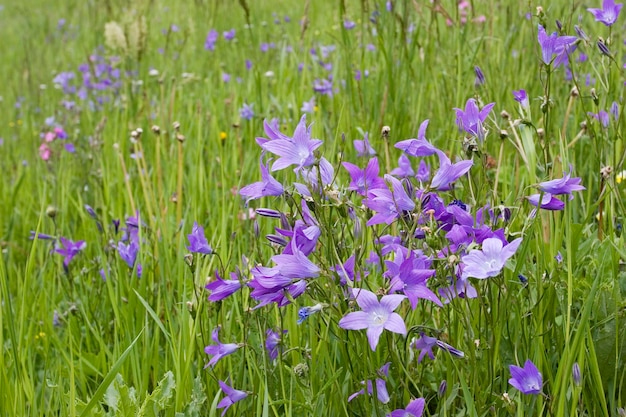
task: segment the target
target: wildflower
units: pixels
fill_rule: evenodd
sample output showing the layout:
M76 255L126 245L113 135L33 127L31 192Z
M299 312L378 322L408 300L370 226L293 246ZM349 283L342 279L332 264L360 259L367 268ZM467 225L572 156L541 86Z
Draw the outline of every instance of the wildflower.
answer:
M405 324L401 316L397 313L393 312L406 297L403 295L395 294L383 296L380 301L374 293L364 289L353 288L352 291L358 305L361 307L362 311L352 312L343 317L339 322L339 327L349 330L358 330L367 329L367 336L371 349L375 352L381 334L384 329L404 335L407 333Z
M487 131L483 126L483 124L492 109L495 105L495 103L486 104L480 111L478 107L475 99L471 98L466 103L465 110L454 108L456 115L456 122L458 127L471 135L477 137L482 142L485 138Z
M416 179L421 182L425 182L429 180L430 178L430 166L423 160L421 160L418 169L416 176Z
M375 151L370 144L368 132L365 132L363 140L353 140L353 146L357 152L357 156L361 157L364 156L372 156L376 155L376 151Z
M130 243L126 244L122 241L118 242L117 249L119 254L123 261L127 264L130 269L135 268L134 267L139 249L139 240L137 234L132 234L129 242Z
M269 172L268 167L261 162L260 167L262 180L248 185L242 188L239 193L244 197L247 197L246 204L251 200L260 198L266 196L279 196L283 194L284 190L282 184L275 179Z
M393 192L386 188L369 189L367 193L367 198L363 200L363 204L377 213L367 221L367 226L383 223L390 224L405 211L412 211L415 207L415 203L407 193L401 182L397 179L390 175L385 175L385 179L392 184Z
M549 193L544 193L540 203L539 199L542 194L534 194L530 196L526 197L530 204L536 207L547 210L555 211L559 211L564 209L564 202L553 196Z
M425 356L428 355L430 359L434 360L435 356L432 350L435 347L445 350L454 356L463 358L465 353L440 340L436 338L427 336L423 333L421 333L420 337L410 346L417 350L421 350L418 359L418 363L421 363Z
M393 169L390 174L401 178L410 177L414 177L415 173L408 158L405 154L401 154L398 160L398 167Z
M212 332L211 338L217 344L206 346L204 350L207 355L213 356L205 367L205 369L210 366L214 366L220 360L224 357L229 355L237 351L241 345L233 343L227 344L223 344L219 341L219 337L218 337L221 326L217 326Z
M577 191L585 190L584 186L580 185L581 178L577 177L575 178L571 178L572 167L571 165L568 173L564 173L564 177L560 179L557 179L540 183L538 186L539 190L547 194L551 194L556 195L566 194L570 196L570 200L574 197L570 195L572 192Z
M478 87L485 84L485 78L484 74L479 66L475 66L474 68L475 78L475 87Z
M226 395L222 400L218 403L217 408L224 408L221 415L223 417L226 413L229 408L235 403L244 399L248 396L247 392L234 389L222 381L218 381L221 389Z
M497 276L503 268L507 260L514 255L517 249L522 242L522 238L518 238L504 246L502 242L499 238L487 238L482 243L482 250L473 250L462 258L464 266L462 277L467 278L471 277L481 279Z
M63 264L64 270L67 272L69 269L69 264L74 257L87 246L85 241L78 241L74 242L70 240L63 237L60 237L61 246L56 248L55 252L63 256L64 257Z
M616 21L623 5L624 4L620 3L616 4L614 0L603 0L603 4L601 9L595 8L588 8L587 10L593 14L596 21L600 22L607 26L612 26Z
M349 20L344 20L343 25L346 30L350 30L354 28L356 25L357 24L353 21Z
M316 92L323 95L327 95L330 97L334 96L333 95L333 85L332 80L328 79L317 79L314 81L313 90Z
M385 261L387 268L384 276L391 279L390 292L402 291L407 297L410 302L413 309L417 309L418 299L425 299L431 301L439 306L443 306L436 294L429 289L426 284L427 280L435 275L436 271L432 269L428 269L430 262L426 263L423 257L416 257L415 252L411 250L406 257L400 252L398 252L395 261Z
M407 154L414 157L423 157L433 155L439 150L427 141L425 136L425 132L430 120L426 119L421 123L418 132L418 139L409 139L398 142L394 146L399 149L403 150Z
M398 409L391 412L387 417L421 417L425 406L425 402L424 398L419 398L410 401L406 408L407 409Z
M377 158L371 158L368 163L367 167L362 171L358 166L348 162L341 163L351 176L351 182L347 189L355 191L364 196L366 195L369 190L378 189L376 188L386 189L386 185L383 179L379 177L379 166Z
M295 130L292 139L278 132L278 138L273 140L266 141L261 145L263 149L281 157L272 164L271 171L283 169L291 165L296 165L295 172L299 171L304 167L312 165L315 161L314 151L324 143L318 139L311 139L311 127L306 125L306 115L303 115ZM266 133L268 133L268 129L266 124Z
M525 363L523 368L513 365L509 366L512 378L509 379L509 383L524 394L538 394L541 392L542 384L542 375L533 363L532 361L528 360Z
M315 305L307 307L303 307L298 310L298 317L297 324L300 324L307 319L310 315L322 310L323 309L323 305L319 303Z
M286 334L288 330L283 330L282 333L276 332L269 328L266 332L266 336L265 347L267 351L269 356L272 361L276 359L280 350L280 346L282 339L280 334Z
M315 96L314 96L308 101L304 101L302 106L300 110L304 113L314 113L316 107L315 102Z
M191 234L188 235L189 245L187 248L190 252L211 255L213 251L208 242L205 236L204 228L194 221L194 223Z
M379 378L376 378L375 382L376 386L376 393L378 400L384 404L386 404L389 402L390 398L388 391L386 387L386 381L382 377L388 377L388 373L391 362L386 362L378 371ZM368 380L366 381L361 381L361 385L362 384L367 386L367 391L368 395L372 395L374 393L372 381ZM360 395L365 395L365 389L361 389L348 397L348 402L352 401L355 398Z
M235 37L236 32L235 29L231 29L231 30L223 32L223 36L225 40L229 41L234 39Z
M525 90L523 89L518 90L520 91L513 91L513 95L516 102L520 103L520 104L523 109L528 109L529 107L529 99Z
M538 41L540 45L542 53L542 60L544 64L549 65L554 61L555 68L566 62L570 53L573 52L576 46L575 43L578 39L574 36L558 36L556 32L554 32L548 36L543 26L538 25ZM553 61L553 55L557 55L556 56Z
M215 51L215 45L218 39L219 35L219 34L216 30L212 29L208 32L204 46L205 50Z
M602 126L602 127L606 128L609 126L610 120L609 115L606 111L602 110L600 110L597 114L592 112L587 112L588 116L592 117L599 121Z
M578 363L579 362L575 362L572 367L572 376L574 383L578 386L580 385L581 381L581 374L580 367Z
M209 283L204 287L212 293L208 296L208 300L213 302L220 301L228 297L237 291L241 288L241 284L236 273L232 272L231 271L230 276L234 279L226 280L222 279L216 269L215 276L216 279L212 282Z
M246 104L248 103L244 103L242 108L240 110L240 117L246 120L251 120L254 116L255 114L253 110L253 104L251 105Z
M438 150L437 153L439 157L440 166L431 181L430 188L441 191L445 191L452 188L452 183L454 182L467 173L473 165L473 160L462 160L456 163L452 164L449 158L443 152Z

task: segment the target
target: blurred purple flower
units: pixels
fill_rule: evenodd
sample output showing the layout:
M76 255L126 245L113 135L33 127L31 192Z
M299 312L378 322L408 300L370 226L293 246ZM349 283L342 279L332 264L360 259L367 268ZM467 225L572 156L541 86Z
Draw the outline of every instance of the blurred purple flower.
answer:
M208 242L205 236L204 228L194 221L191 234L188 235L189 245L187 248L190 252L211 255L213 251Z
M221 415L223 417L226 413L229 408L235 403L244 399L248 396L247 392L234 389L222 381L218 381L221 390L227 395L218 403L217 408L224 408Z
M522 241L522 238L518 238L504 246L502 242L499 238L488 238L483 241L481 250L472 250L461 259L464 265L462 276L465 279L470 277L482 279L499 275L505 265L506 261L514 255Z
M390 224L396 219L405 211L412 211L415 207L415 203L407 193L400 181L391 175L385 175L385 180L392 184L393 192L386 188L369 189L367 192L367 198L363 200L363 204L377 213L367 221L367 226L383 223Z
M589 112L587 113L589 116L594 118L599 121L604 128L608 128L610 121L609 114L605 111L604 110L600 110L597 114L595 113Z
M523 368L514 365L510 365L509 368L512 378L510 378L508 382L515 388L524 394L540 394L542 387L542 375L532 361L526 360Z
M398 409L391 412L387 417L421 417L423 413L425 405L425 398L418 398L409 402L405 409Z
M54 251L64 257L63 264L64 270L67 272L69 269L69 264L73 258L81 252L87 245L85 241L78 241L74 242L70 240L60 236L60 247L58 246Z
M211 338L217 344L206 346L204 350L207 355L213 356L208 363L204 368L211 367L215 365L220 360L224 357L229 355L237 351L241 345L233 343L228 344L224 344L219 341L219 332L222 326L217 326L212 332Z
M415 172L411 166L411 162L407 156L403 152L398 160L398 166L392 170L390 174L400 178L411 177L415 176Z
M218 39L219 35L219 34L216 30L212 29L208 32L204 46L205 50L215 51L215 45Z
M254 111L253 110L253 104L249 105L245 102L240 110L240 117L246 120L251 120L255 115Z
M333 95L333 84L331 80L329 79L316 79L314 82L313 86L313 90L318 93L323 95L327 95L330 97L334 96Z
M272 329L267 329L266 336L265 347L268 353L269 358L273 361L277 358L280 351L280 346L282 339L282 335L286 334L288 330L283 330L281 333L273 331Z
M229 41L234 39L235 37L236 32L235 29L231 29L231 30L223 32L223 36L225 40Z
M357 24L353 21L349 20L344 20L343 25L346 30L350 30L354 28L356 25Z
M612 26L616 21L623 5L624 4L620 3L616 4L614 0L603 0L603 4L602 9L594 8L588 8L587 10L592 13L597 21L602 23L607 26Z
M353 288L352 293L362 311L350 312L339 321L339 327L349 330L358 330L367 329L367 336L371 349L375 351L381 335L384 329L401 334L405 336L407 332L405 324L401 316L393 312L406 297L403 295L395 294L383 296L380 301L374 293L364 289Z
M528 109L529 107L529 99L525 90L523 89L518 90L520 91L513 91L514 100L521 104L522 108L524 109Z
M372 156L376 155L376 151L371 147L369 140L369 135L367 131L364 135L363 140L353 140L353 146L357 152L357 156L361 157L366 156Z
M316 104L315 103L315 96L314 96L308 101L304 101L302 106L300 110L304 113L310 113L310 114L314 113Z
M417 180L421 182L427 182L430 178L430 168L428 164L423 160L421 160L418 169L416 176Z

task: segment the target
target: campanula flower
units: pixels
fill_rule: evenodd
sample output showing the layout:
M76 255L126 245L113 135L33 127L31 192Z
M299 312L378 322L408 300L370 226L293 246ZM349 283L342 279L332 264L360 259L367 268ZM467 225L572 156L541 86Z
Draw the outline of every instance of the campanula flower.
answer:
M207 355L213 356L205 367L205 368L214 366L220 360L224 357L229 355L237 351L242 345L234 343L224 344L219 341L219 332L222 326L217 326L212 332L211 338L217 344L206 346L204 350Z
M542 375L532 361L526 360L523 368L513 365L509 366L512 378L510 378L508 382L514 387L524 394L537 394L541 393L542 385Z
M194 221L191 234L188 235L189 245L187 248L190 252L211 255L213 251L208 242L205 236L204 228Z
M595 8L588 8L587 10L592 13L597 21L602 23L607 26L612 26L616 21L623 5L624 4L620 3L616 4L614 0L604 0L603 4L601 9Z
M499 275L508 259L512 257L521 243L523 238L518 238L504 246L502 242L499 238L488 238L483 241L481 250L471 250L468 254L461 258L464 265L462 277L467 278L471 277L481 279L492 277Z
M218 381L221 390L227 395L218 403L217 408L224 408L221 415L223 417L226 413L229 408L235 403L244 399L248 396L248 392L237 390L229 386L223 381Z

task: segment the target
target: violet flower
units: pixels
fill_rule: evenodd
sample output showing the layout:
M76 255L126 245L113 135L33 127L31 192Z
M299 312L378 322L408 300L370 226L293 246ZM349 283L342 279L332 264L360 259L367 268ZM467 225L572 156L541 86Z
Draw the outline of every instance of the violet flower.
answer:
M560 36L555 32L548 36L543 26L538 25L538 41L540 45L542 54L542 60L544 64L549 65L553 62L555 68L567 62L569 54L575 50L577 38L574 36ZM552 56L556 56L554 61Z
M530 105L529 104L529 99L527 93L524 89L520 89L519 91L513 91L513 95L516 102L520 103L520 104L523 109L528 109Z
M242 188L239 193L244 197L247 197L246 204L251 200L267 196L279 196L283 194L284 190L282 184L275 179L269 172L268 168L269 164L266 166L261 162L260 167L262 180L248 185Z
M315 96L314 96L308 101L304 101L302 106L300 110L304 113L310 113L310 114L314 113L316 105L315 102Z
M542 197L541 194L534 194L530 196L526 197L530 204L536 207L547 210L554 211L558 211L563 210L565 205L564 202L553 196L549 193L544 193ZM541 196L541 202L539 201Z
M215 45L218 39L219 35L219 34L216 30L212 29L208 32L204 46L205 50L215 51Z
M475 66L474 68L475 78L475 87L478 87L485 84L485 77L483 72L479 66Z
M437 151L439 156L440 166L432 179L430 188L441 191L445 191L452 188L452 183L454 182L467 173L473 165L473 160L462 160L456 163L452 164L449 158L441 151Z
M502 242L499 238L487 238L482 243L482 250L472 250L468 254L461 258L464 266L461 278L465 279L470 277L482 279L499 275L505 265L506 261L514 255L522 241L522 238L518 238L504 246Z
M217 344L206 346L204 350L207 355L213 356L208 363L204 368L211 367L215 365L220 360L224 357L229 355L237 351L242 345L233 343L228 344L224 344L220 342L218 337L221 326L217 326L212 332L211 338Z
M418 363L421 363L425 356L428 355L430 359L434 360L435 356L432 350L435 346L448 352L454 356L463 358L465 353L444 342L438 339L433 337L427 336L423 333L421 333L420 338L410 345L417 350L421 350L418 359Z
M411 400L405 409L398 409L391 412L387 417L421 417L423 413L425 405L425 398L416 398L418 399Z
M367 167L363 170L362 170L357 166L349 162L343 162L342 164L350 175L351 181L347 189L355 191L364 196L367 195L368 190L379 189L386 189L386 184L383 179L379 177L379 166L377 158L371 158L368 163Z
M407 154L414 157L423 157L433 155L439 150L435 147L426 139L425 134L426 129L429 123L428 119L422 122L419 127L417 139L409 139L398 142L394 145L397 148L403 150Z
M64 269L67 273L69 269L69 264L73 258L81 252L87 245L85 241L78 241L74 242L70 240L60 236L60 247L58 246L54 251L64 257L63 264ZM40 238L39 236L36 237Z
M514 365L510 365L509 368L512 378L510 378L508 382L515 388L524 394L540 394L542 387L542 375L532 361L526 360L523 368Z
M205 236L204 228L194 221L191 234L188 235L189 245L187 248L190 252L211 255L213 251L208 242Z
M405 154L401 154L398 160L398 167L393 169L390 174L402 178L411 177L415 176L415 172L412 167L409 158Z
M282 335L286 334L288 330L283 330L281 333L273 331L272 329L267 329L266 336L265 347L268 353L269 358L273 361L277 358L280 351L280 346L282 339Z
M601 9L595 8L588 8L587 10L592 13L597 21L602 23L607 26L612 26L616 21L623 5L624 4L620 3L616 4L614 0L603 0L603 4Z
M580 185L581 181L580 177L571 178L572 166L570 165L569 172L565 173L564 174L563 178L553 180L540 183L538 186L539 190L547 194L558 195L566 194L570 196L570 201L573 197L571 194L572 192L577 191L585 190L586 188L584 186Z
M394 311L406 297L403 295L395 294L383 296L380 301L375 294L370 291L363 289L353 288L352 291L357 303L362 310L349 313L339 321L339 327L349 330L358 330L367 329L367 336L371 349L375 351L381 335L384 329L401 334L405 336L407 332L405 324L401 316Z
M299 172L302 168L313 165L315 161L314 151L321 146L323 142L318 139L311 139L311 127L306 125L306 115L303 115L295 130L292 138L284 139L284 134L282 138L267 141L261 144L263 149L279 156L279 159L272 164L271 171L283 169L291 165L296 165L295 172Z
M357 152L357 156L361 157L372 156L376 155L376 151L371 147L369 140L369 135L367 131L364 135L363 140L353 140L353 146Z
M227 280L223 280L216 269L215 276L215 280L209 283L204 287L212 293L208 296L208 300L215 302L220 301L228 297L237 291L241 288L241 284L236 273L232 272L231 271L230 276L234 279Z
M235 37L236 32L235 29L231 29L231 30L223 32L223 36L225 40L230 41L234 39Z
M322 310L324 306L320 303L316 304L317 305L303 307L298 310L298 317L297 324L301 324L303 322L311 315Z
M415 207L415 203L408 195L401 182L397 179L389 175L385 175L385 179L392 184L393 192L386 188L381 188L368 190L367 198L362 201L364 205L377 213L368 220L367 226L383 223L390 224L404 211L412 211Z
M376 392L377 398L381 403L386 404L389 402L390 398L386 385L386 381L382 377L388 377L389 368L391 363L392 362L388 362L382 366L377 372L379 376L375 381L376 387ZM374 391L373 385L371 379L366 381L361 381L361 384L366 385L368 395L373 395ZM365 389L362 389L348 396L348 402L352 401L355 398L360 395L365 395Z
M487 131L483 125L487 117L496 103L489 103L479 110L475 98L469 98L466 103L465 110L454 108L456 115L456 123L459 128L460 129L465 131L471 135L477 137L481 142L484 141Z
M253 108L253 104L249 105L245 102L240 110L240 117L243 119L247 120L251 120L254 116L255 114Z
M426 284L428 279L434 276L437 270L432 269L428 269L428 265L422 257L416 257L415 252L411 250L406 258L399 251L396 255L397 261L385 261L387 268L384 276L391 279L389 292L402 291L407 297L411 304L412 309L416 310L419 299L426 299L440 306L444 306L434 292L429 289Z
M218 403L217 408L224 408L221 415L223 417L229 408L235 403L244 399L248 396L248 392L237 390L229 386L223 381L218 381L221 389L226 395L222 400Z

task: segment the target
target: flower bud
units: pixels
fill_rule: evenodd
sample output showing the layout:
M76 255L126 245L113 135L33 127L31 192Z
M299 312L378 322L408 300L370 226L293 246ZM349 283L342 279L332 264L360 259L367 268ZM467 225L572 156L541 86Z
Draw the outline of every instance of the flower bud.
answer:
M572 367L572 375L574 383L578 386L580 386L581 380L580 366L579 365L577 362L575 362Z

